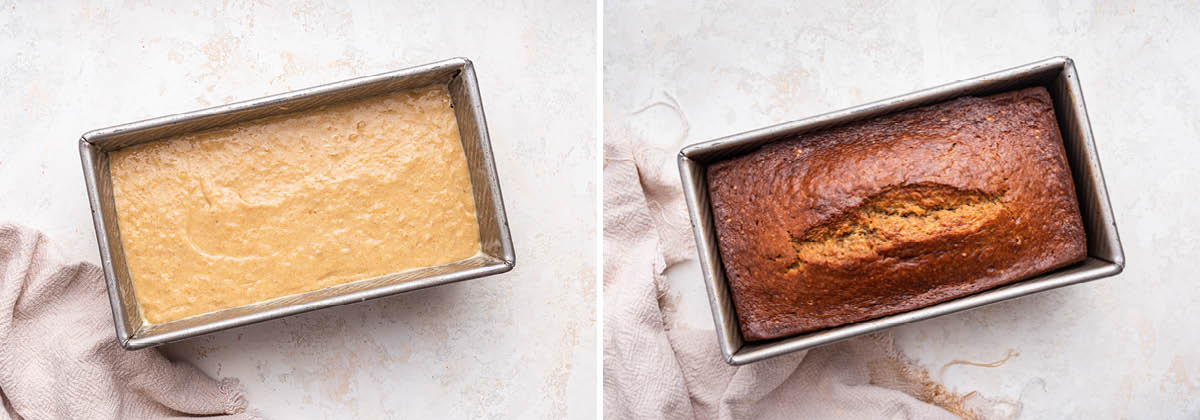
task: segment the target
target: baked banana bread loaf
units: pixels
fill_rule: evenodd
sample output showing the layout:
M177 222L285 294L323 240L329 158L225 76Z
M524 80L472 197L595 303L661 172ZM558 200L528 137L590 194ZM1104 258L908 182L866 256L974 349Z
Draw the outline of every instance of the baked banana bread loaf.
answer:
M708 166L707 177L720 252L745 340L771 339L899 313L982 291L1081 261L1086 257L1086 242L1072 180L1051 100L1045 88L1037 87L982 97L967 97L848 124L765 145L753 152Z

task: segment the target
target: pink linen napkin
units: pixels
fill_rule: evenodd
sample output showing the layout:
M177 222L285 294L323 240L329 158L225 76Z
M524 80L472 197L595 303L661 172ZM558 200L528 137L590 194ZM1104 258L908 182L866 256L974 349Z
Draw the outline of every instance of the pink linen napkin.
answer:
M10 224L0 224L0 396L4 407L0 418L33 420L50 419L140 419L211 417L225 419L256 419L245 411L246 405L239 383L232 379L216 381L186 362L171 362L155 349L127 351L120 348L115 338L113 320L101 269L89 263L63 261L42 233Z

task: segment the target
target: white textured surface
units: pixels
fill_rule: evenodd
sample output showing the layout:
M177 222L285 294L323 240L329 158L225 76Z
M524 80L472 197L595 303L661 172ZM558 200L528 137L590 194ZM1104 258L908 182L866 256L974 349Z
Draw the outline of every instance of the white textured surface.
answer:
M665 149L834 110L1057 55L1075 58L1129 265L1122 275L894 329L902 349L953 389L1019 402L1009 410L1020 418L1200 418L1200 290L1194 281L1200 208L1195 205L1200 175L1200 75L1194 69L1200 61L1200 10L1193 4L1123 6L1074 2L900 2L803 5L787 0L758 2L607 2L605 13L605 134L633 135L652 140ZM693 262L669 270L683 326L713 328L699 274ZM1011 351L1019 353L1000 367L942 366L957 359L992 363ZM681 114L664 105L635 112L658 101L677 101Z
M172 357L192 361L214 376L235 376L246 384L251 405L271 418L590 418L595 413L595 135L594 4L551 2L534 7L516 2L403 2L356 3L340 11L309 4L230 2L201 5L169 1L158 7L118 2L0 4L0 123L8 133L0 139L0 217L45 230L69 256L99 262L76 146L80 134L87 130L460 56L475 60L519 261L511 273L308 314L204 337L165 348Z

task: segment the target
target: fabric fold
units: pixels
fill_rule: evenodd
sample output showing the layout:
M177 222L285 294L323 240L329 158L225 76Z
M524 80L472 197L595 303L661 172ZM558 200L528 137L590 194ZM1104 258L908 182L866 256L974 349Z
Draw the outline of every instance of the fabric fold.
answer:
M257 418L247 412L245 399L237 380L216 381L186 362L171 362L155 349L127 351L119 347L114 337L114 325L101 269L91 263L65 261L41 232L11 224L0 224L0 389L7 419L138 419L207 417L235 420L247 420Z

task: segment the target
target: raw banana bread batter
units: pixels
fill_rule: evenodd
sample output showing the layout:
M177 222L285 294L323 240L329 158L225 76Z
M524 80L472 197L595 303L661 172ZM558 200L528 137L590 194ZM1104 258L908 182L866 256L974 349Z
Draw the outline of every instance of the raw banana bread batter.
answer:
M111 169L120 232L138 304L147 323L160 323L420 267L433 266L469 258L481 249L466 159L446 87L434 87L387 95L229 126L119 150L111 154Z

